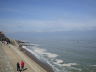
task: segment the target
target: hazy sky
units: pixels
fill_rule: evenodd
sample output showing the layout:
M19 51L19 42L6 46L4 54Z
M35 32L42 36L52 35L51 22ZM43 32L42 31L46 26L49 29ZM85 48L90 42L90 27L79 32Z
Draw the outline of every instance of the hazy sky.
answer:
M59 31L63 31L80 30L95 30L96 28L96 0L0 0L0 30L7 32L40 32Z

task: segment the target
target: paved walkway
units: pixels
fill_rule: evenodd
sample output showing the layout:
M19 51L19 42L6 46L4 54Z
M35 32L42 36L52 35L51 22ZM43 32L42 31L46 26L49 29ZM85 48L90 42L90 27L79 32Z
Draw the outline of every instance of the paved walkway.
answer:
M19 62L22 60L25 62L25 68L29 68L28 69L22 72L48 72L36 63L37 63L30 59L28 56L26 55L23 52L19 51L19 49L16 47L12 45L5 46L4 44L2 47L0 47L0 63L2 63L1 67L4 64L4 67L1 68L2 69L2 71L0 71L0 72L18 72L16 71L16 63ZM3 56L4 58L1 57ZM6 58L4 59L4 58ZM5 70L3 71L3 70ZM3 60L2 59L3 59ZM3 63L2 62L3 62ZM5 64L6 63L6 64ZM5 69L6 68L6 69ZM9 70L9 71L8 71Z
M2 44L0 42L0 72L14 72L13 68L8 57L2 47Z

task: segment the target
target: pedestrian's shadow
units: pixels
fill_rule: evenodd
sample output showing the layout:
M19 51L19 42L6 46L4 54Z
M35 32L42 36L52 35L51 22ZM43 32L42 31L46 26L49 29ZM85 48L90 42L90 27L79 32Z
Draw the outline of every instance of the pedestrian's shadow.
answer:
M28 69L29 68L24 68L23 72L24 71Z

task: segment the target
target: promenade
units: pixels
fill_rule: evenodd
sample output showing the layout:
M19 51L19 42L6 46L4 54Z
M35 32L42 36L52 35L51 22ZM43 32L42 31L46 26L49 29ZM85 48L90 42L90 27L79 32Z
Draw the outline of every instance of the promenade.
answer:
M16 69L16 63L21 61L22 59L25 63L25 68L27 69L22 72L48 72L44 69L39 65L31 59L25 54L17 48L17 47L10 44L9 45L5 45L1 43L0 44L0 72L17 72Z

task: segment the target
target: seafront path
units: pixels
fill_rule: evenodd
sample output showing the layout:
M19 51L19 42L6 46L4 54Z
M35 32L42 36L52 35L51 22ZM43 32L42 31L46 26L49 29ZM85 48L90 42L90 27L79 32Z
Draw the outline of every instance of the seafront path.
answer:
M25 54L17 48L17 47L10 44L9 45L5 45L0 42L0 72L17 72L16 69L16 63L21 61L22 59L25 63L25 68L28 68L22 72L48 72L44 69L34 61L31 59Z

